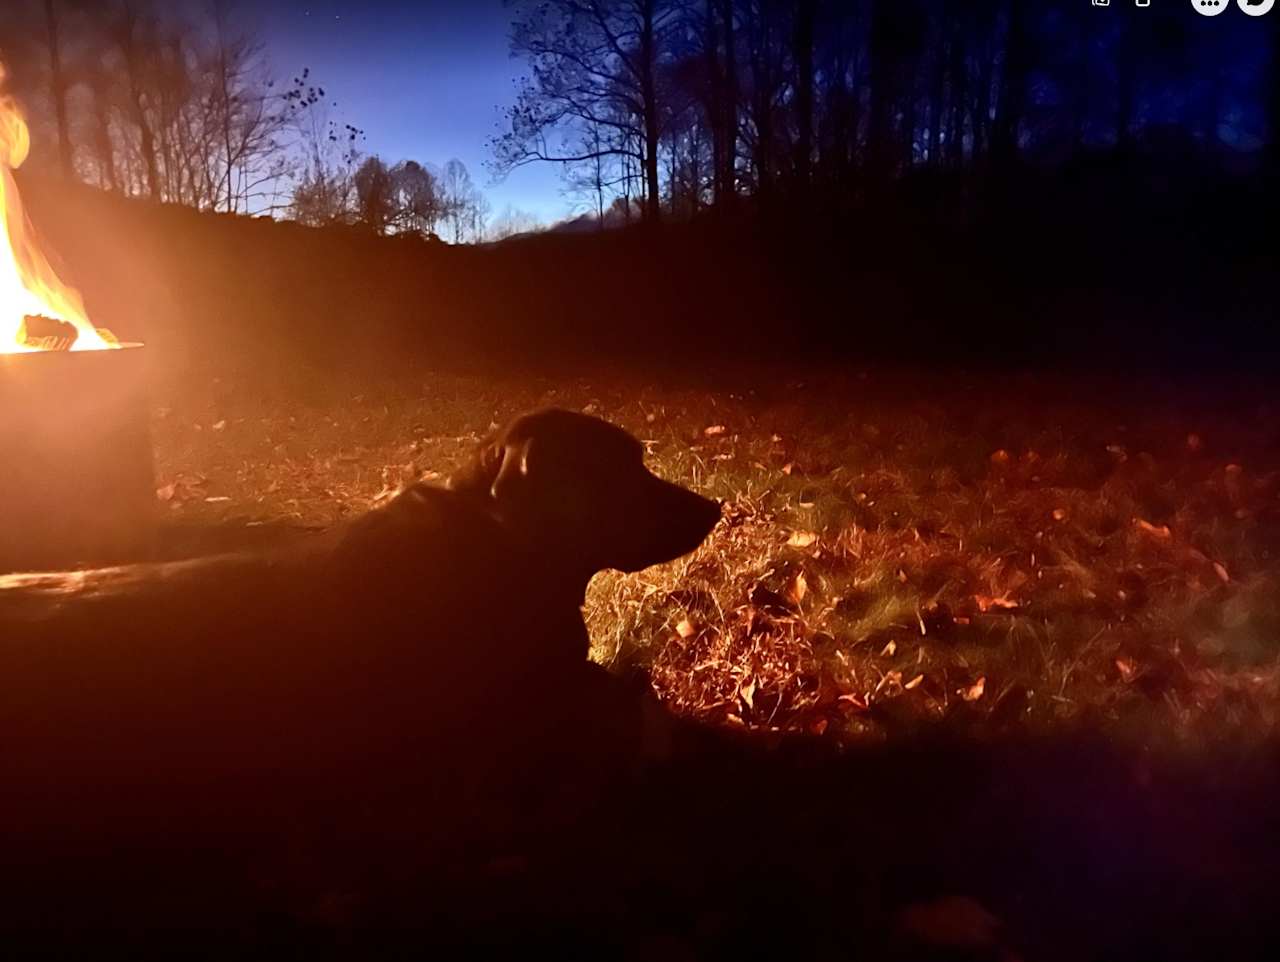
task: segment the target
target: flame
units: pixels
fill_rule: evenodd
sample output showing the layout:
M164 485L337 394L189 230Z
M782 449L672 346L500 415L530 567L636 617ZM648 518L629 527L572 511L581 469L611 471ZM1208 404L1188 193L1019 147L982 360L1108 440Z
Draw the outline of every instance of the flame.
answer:
M0 233L0 353L24 353L48 349L49 345L26 337L26 317L43 316L68 323L74 327L77 335L70 349L75 351L108 349L120 346L110 333L96 328L88 319L79 292L61 282L46 258L33 242L32 230L23 208L12 171L26 160L30 147L29 129L18 106L8 94L0 92L0 218L4 219ZM0 64L0 85L5 81L5 70Z

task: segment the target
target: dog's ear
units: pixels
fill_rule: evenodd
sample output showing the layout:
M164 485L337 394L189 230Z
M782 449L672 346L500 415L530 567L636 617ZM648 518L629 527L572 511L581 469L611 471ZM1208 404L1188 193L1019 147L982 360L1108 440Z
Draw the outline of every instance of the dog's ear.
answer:
M527 480L530 472L530 457L533 447L533 438L527 438L520 441L514 441L505 445L502 450L500 463L489 489L489 494L495 501L504 502L512 499Z
M470 462L450 475L446 483L448 489L459 493L477 496L487 496L501 468L503 457L503 447L495 437L491 436L480 444Z
M490 438L480 446L474 459L468 466L452 475L448 481L448 489L462 493L501 500L511 497L528 475L532 439L511 440L505 443L496 438Z

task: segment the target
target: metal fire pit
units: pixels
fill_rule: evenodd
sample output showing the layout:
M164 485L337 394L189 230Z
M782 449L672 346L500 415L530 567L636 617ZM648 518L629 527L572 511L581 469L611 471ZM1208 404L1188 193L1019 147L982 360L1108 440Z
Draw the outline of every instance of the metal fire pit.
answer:
M118 350L0 354L0 572L47 570L139 560L149 553L153 534L155 490L152 453L144 388L144 351L139 344L125 344Z

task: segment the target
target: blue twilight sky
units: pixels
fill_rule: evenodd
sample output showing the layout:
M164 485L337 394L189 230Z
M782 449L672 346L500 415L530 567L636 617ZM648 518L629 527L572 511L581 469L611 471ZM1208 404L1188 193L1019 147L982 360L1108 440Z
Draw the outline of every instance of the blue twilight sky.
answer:
M510 204L551 223L571 214L573 201L563 194L559 172L553 165L537 165L516 171L496 185L486 167L488 138L494 133L500 110L512 102L522 63L509 57L508 39L511 11L499 0L252 0L241 4L240 11L261 33L274 76L287 83L305 67L337 105L332 118L366 130L365 153L377 153L390 163L408 158L440 165L455 157L465 162L476 184L486 192L496 215Z

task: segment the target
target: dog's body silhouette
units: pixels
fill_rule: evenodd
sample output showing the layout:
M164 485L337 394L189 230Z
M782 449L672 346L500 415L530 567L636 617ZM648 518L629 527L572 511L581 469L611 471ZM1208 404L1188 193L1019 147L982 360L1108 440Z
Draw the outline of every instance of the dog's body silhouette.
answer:
M500 769L564 719L546 711L588 674L586 633L580 608L588 578L603 567L640 568L692 551L720 516L718 504L655 477L643 466L643 447L624 431L584 415L552 410L524 416L482 444L474 463L444 487L414 485L380 509L284 549L90 571L0 577L0 844L162 836L206 824L269 825L309 806L355 809L375 797L449 793L458 767L478 759Z

